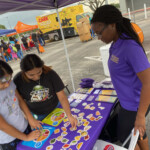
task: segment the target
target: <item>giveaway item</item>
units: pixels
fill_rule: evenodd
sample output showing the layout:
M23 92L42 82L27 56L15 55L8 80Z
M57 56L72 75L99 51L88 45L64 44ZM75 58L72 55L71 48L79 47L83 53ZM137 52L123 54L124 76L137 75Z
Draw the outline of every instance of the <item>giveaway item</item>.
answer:
M87 101L92 101L93 100L95 96L91 95L87 98Z
M107 78L102 81L98 82L95 81L93 84L93 87L96 88L106 88L107 90L107 88L111 89L109 88L114 89L113 85L110 78Z
M117 97L110 96L100 95L94 100L96 101L107 102L114 103L117 99Z
M96 90L95 90L93 94L99 94L100 90L98 89Z
M53 127L46 125L42 125L43 129L42 128L41 134L38 138L38 139L31 141L22 141L21 144L22 145L34 148L42 148L42 147L44 144L48 139L54 131L55 129L55 127Z
M93 92L94 88L78 88L76 91L76 93L85 94L91 94Z
M74 101L77 103L81 103L83 101L78 99Z
M69 105L72 107L77 107L79 103L74 102Z
M57 108L52 112L47 116L47 117L42 120L42 122L53 126L57 126L62 122L66 115L65 114L64 110L59 108Z
M90 88L87 93L87 94L91 94L93 92L94 88Z
M69 98L74 99L76 99L85 100L88 95L84 94L74 93L70 95Z
M80 83L80 87L83 88L91 88L92 87L92 83L88 84L90 83Z
M41 53L45 52L44 48L42 48L44 47L39 44L39 50Z
M101 90L99 94L106 95L110 95L117 96L117 94L115 90Z
M85 88L91 88L94 81L94 80L89 78L85 78L80 80L83 82L80 83L80 87Z
M80 80L83 82L93 82L94 80L90 78L84 78Z

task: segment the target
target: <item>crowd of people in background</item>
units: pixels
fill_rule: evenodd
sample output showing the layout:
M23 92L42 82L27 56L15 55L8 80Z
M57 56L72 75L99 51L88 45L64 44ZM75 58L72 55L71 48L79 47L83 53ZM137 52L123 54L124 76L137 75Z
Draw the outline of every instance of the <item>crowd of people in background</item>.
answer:
M32 33L31 33L29 37L25 36L26 35L22 35L20 43L19 40L14 37L9 37L9 42L5 42L4 40L1 40L0 51L0 60L6 61L6 62L10 61L21 60L23 57L23 51L24 51L28 52L32 50L33 47L37 47L36 48L39 54L40 52L41 54L39 47L39 45L44 46L45 46L45 43L44 36L41 30L36 31L38 32Z

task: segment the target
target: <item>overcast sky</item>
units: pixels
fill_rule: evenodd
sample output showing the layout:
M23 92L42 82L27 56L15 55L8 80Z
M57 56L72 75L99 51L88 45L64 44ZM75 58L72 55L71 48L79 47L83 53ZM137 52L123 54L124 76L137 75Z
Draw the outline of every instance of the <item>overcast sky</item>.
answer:
M36 16L42 15L47 13L52 11L46 10L36 10L34 11L26 11L12 12L0 15L0 24L5 25L5 26L7 29L14 28L18 21L20 21L26 24L32 25L37 24L36 20ZM52 10L53 12L55 11L53 10Z
M55 9L51 9L53 10L39 10L29 11L25 11L11 12L0 15L0 24L5 25L6 28L9 29L13 29L19 20L20 21L24 23L29 25L33 25L37 24L36 20L36 16L38 16L49 13L54 13L56 12ZM67 7L75 5L77 5L77 3L73 3L75 4L68 5ZM63 7L58 10L61 11L61 9L65 8Z

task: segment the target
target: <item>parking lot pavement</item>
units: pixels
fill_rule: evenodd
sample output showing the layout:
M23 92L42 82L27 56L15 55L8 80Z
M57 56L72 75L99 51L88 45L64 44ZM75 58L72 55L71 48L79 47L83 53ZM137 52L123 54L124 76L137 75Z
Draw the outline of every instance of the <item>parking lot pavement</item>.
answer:
M75 37L75 38L66 39L66 42L69 56L70 60L71 69L75 86L76 90L79 87L80 79L88 77L88 78L92 78L97 81L102 81L105 77L103 67L99 50L100 47L104 45L105 44L97 40L97 37L93 40L84 43L80 42L79 37ZM55 42L47 43L45 47L45 53L39 55L44 61L46 65L51 66L61 77L63 81L69 85L69 88L71 92L73 92L70 77L67 63L64 49L62 41L57 41L59 42ZM144 35L144 42L143 44L149 60L150 60L150 19L146 20L143 20L139 22L136 23L139 24L143 31ZM14 71L14 75L15 74L20 70L19 67L19 62L21 61L17 61L13 62L9 62ZM147 119L147 131L149 139L150 139L150 113L149 112ZM36 53L37 55L37 52L34 48L30 53ZM150 144L150 140L149 141L149 146ZM95 60L92 58L96 58Z

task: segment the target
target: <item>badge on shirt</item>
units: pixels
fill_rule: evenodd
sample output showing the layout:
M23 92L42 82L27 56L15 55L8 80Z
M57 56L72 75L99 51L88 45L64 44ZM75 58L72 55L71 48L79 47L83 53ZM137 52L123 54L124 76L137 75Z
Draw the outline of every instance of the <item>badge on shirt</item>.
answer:
M118 64L119 60L119 58L112 54L110 59L112 59L110 60Z

